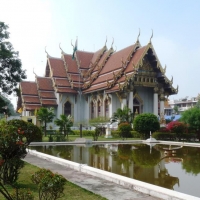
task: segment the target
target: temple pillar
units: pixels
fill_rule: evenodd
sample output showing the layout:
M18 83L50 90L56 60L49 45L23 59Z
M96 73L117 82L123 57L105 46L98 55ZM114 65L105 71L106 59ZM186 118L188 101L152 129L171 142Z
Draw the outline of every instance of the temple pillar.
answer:
M154 95L153 100L154 102L153 107L154 105L153 109L154 115L158 116L158 89L156 86L154 89Z
M121 109L125 108L123 107L126 106L126 99L124 97L121 101Z
M160 98L160 116L164 115L164 103L165 97L163 93L161 93Z
M132 113L133 111L133 91L130 91L129 94L129 106L128 104L129 110L130 108Z

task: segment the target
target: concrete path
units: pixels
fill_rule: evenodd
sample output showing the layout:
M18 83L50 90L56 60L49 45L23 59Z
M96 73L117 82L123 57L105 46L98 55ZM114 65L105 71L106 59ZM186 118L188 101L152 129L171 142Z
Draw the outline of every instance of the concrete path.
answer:
M71 182L96 194L98 194L108 199L109 200L158 200L158 198L152 197L146 194L141 193L133 190L128 189L114 183L95 177L86 174L63 166L46 160L33 155L28 154L23 160L31 164L39 167L48 169L55 173L57 173L61 175Z

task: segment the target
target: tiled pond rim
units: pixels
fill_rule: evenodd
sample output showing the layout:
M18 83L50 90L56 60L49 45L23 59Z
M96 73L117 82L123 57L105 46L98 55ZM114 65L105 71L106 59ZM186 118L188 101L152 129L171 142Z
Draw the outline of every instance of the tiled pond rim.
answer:
M136 180L119 175L109 172L98 169L82 164L77 163L53 156L38 152L35 150L29 150L30 154L47 160L75 170L80 171L87 174L104 179L105 180L110 181L123 186L127 188L141 192L157 198L168 200L200 200L200 198L189 195L171 190L167 189L161 187L146 183ZM31 146L54 145L70 145L79 144L86 145L89 143L87 142L42 142L38 143L34 142L35 143L31 143ZM162 141L158 141L159 144L177 145L181 146L185 146L200 147L200 143L194 143L176 142ZM126 141L122 140L124 141L113 141L107 142L103 141L91 142L91 144L112 143L142 143L140 142L146 143L145 141L139 140L130 141Z

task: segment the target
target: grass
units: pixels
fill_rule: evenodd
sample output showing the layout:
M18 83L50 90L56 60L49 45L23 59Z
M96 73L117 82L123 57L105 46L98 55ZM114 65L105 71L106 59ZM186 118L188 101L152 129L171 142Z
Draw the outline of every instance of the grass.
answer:
M91 192L80 187L68 181L67 182L65 186L64 193L65 195L61 198L58 199L61 200L80 200L78 199L85 200L106 200L106 198L104 198ZM25 166L21 169L18 181L17 181L19 188L23 188L31 191L35 198L35 200L39 200L38 195L37 185L33 184L31 180L31 175L35 173L35 172L39 170L39 168L30 164L25 162ZM13 193L13 189L10 187L8 187L9 192ZM0 194L0 198L1 200L6 199L1 195L3 194Z

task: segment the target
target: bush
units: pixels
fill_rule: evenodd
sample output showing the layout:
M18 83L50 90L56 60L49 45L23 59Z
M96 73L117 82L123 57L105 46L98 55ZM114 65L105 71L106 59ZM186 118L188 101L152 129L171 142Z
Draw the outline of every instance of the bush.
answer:
M30 193L32 192L26 189L17 189L11 196L13 200L34 200L34 197L32 193Z
M154 132L152 135L152 137L158 140L170 140L171 141L176 139L176 134L175 133L165 132L161 132L157 131L159 132Z
M136 131L131 131L131 138L140 138L140 134Z
M40 200L44 199L53 200L60 198L63 196L64 186L66 182L66 180L63 176L56 174L53 173L49 170L45 169L41 169L38 171L34 173L31 178L32 182L36 184L38 186L39 192L39 198Z
M130 124L127 122L122 122L124 123L120 123L118 127L118 129L120 133L120 135L119 136L123 138L127 138L132 137L131 134L131 129L132 129Z
M94 136L92 135L96 132L93 130L82 130L82 136ZM73 130L74 135L80 135L80 131L78 130Z
M118 138L120 134L120 131L116 130L111 130L111 134L113 138Z
M157 116L151 113L145 113L137 115L134 119L134 130L138 131L140 134L141 138L145 138L143 139L149 138L150 134L150 130L151 132L152 133L160 129L160 126Z

